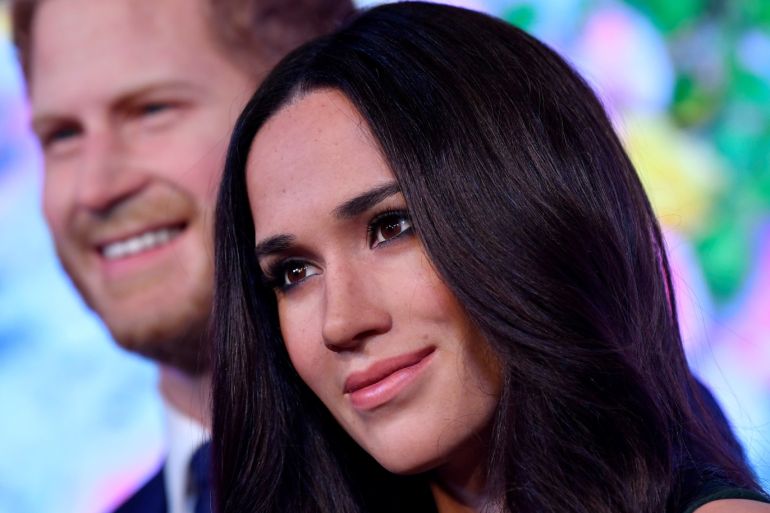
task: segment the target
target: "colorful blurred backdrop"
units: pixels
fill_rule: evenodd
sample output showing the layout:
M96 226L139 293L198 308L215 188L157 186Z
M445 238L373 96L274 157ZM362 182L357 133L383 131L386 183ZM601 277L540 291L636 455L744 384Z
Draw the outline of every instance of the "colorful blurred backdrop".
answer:
M693 370L713 389L745 446L759 477L770 487L770 3L766 0L478 0L449 2L498 15L540 37L570 60L595 88L604 101L638 169L664 227L674 268L686 348ZM101 513L159 463L164 450L162 409L155 390L154 366L115 348L102 324L86 309L58 265L40 209L41 162L29 130L23 83L10 40L6 5L0 0L0 456L0 513Z

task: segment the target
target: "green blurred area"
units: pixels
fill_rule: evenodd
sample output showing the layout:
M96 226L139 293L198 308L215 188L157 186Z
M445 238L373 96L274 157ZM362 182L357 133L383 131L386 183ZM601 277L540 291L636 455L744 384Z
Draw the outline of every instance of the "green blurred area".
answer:
M648 15L653 22L662 30L667 33L682 29L693 23L704 14L706 4L705 0L629 0L627 3L637 8L642 12Z
M711 146L719 156L725 177L697 229L684 234L693 245L711 291L717 303L726 303L740 290L750 272L758 263L753 261L756 251L756 233L761 224L770 222L770 0L623 0L618 3L634 10L649 19L664 41L671 57L676 75L672 100L665 114L677 129ZM548 15L541 2L517 2L502 13L506 20L530 31L542 17ZM592 13L611 4L600 0L574 0L581 5L583 19L589 19ZM648 190L654 202L655 190ZM661 147L657 151L664 152L672 149ZM578 33L564 39L577 39Z
M669 112L678 125L710 142L729 165L728 183L718 195L703 230L691 235L709 286L717 301L726 301L738 292L753 265L755 234L760 222L767 219L770 207L770 3L766 0L748 0L713 2L701 0L628 0L629 4L646 14L661 31L671 49L677 74L675 93ZM710 41L696 62L678 59L677 48L686 47L693 41ZM721 70L720 74L708 73L701 70Z

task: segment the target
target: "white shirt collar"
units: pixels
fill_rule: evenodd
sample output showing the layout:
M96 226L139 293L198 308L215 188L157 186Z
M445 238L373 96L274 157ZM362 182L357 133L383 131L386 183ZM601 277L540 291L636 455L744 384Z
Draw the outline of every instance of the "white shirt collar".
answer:
M195 497L189 493L189 466L192 455L203 443L210 440L210 431L195 420L187 416L166 402L167 426L168 454L164 471L164 481L168 504L168 513L193 513Z

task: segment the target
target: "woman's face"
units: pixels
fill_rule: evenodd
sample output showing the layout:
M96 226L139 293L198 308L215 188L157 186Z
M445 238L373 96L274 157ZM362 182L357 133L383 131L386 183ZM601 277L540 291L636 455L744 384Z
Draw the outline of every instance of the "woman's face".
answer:
M275 290L282 333L288 353L298 373L344 428L369 453L392 472L409 473L479 458L484 433L496 407L500 390L498 365L484 340L432 266L412 228L406 205L393 175L378 150L364 120L342 94L328 89L309 93L281 110L268 121L253 142L247 172L248 193L254 219L259 263Z

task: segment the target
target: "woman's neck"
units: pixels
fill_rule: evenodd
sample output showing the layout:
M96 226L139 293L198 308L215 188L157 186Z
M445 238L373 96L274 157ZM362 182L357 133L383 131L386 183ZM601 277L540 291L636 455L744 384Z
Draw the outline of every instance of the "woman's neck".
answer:
M433 471L433 478L430 485L438 513L497 513L503 510L495 506L500 503L491 495L488 488L486 463L487 455L486 444L478 443L473 443L463 448L462 454Z
M431 489L438 513L503 513L504 509L500 500L492 497L490 495L484 486L473 477L473 483L469 483L469 487L457 487L444 482L436 481L431 483Z
M471 496L463 491L460 492L450 489L439 483L435 482L431 484L431 489L438 513L480 513L483 511L485 502L481 496Z

